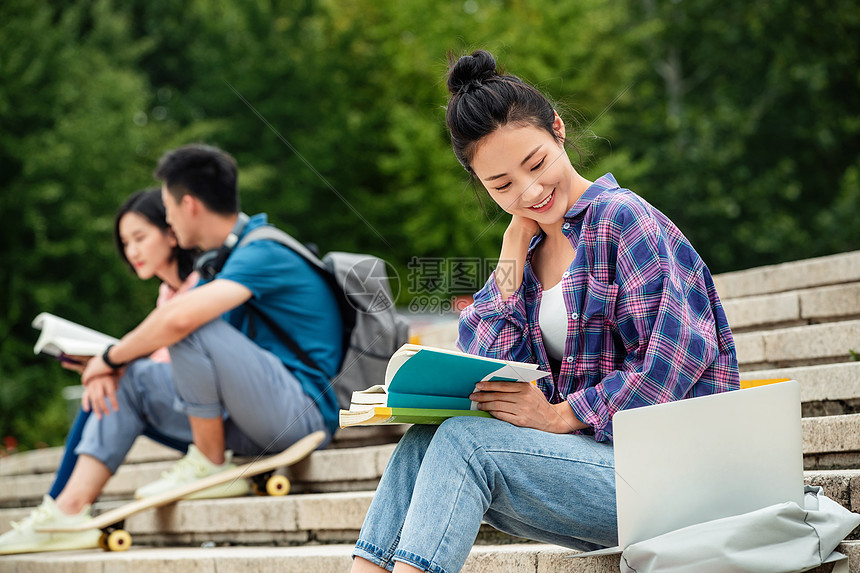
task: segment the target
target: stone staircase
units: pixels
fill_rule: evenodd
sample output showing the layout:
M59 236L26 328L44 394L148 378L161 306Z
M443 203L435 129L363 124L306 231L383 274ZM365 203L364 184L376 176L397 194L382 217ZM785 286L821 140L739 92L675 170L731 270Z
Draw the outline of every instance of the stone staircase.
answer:
M290 495L282 498L255 497L186 501L129 518L125 526L134 536L135 547L124 553L106 553L96 550L0 557L0 573L35 573L59 571L111 572L115 571L204 572L216 571L346 572L350 566L350 553L376 485L403 427L356 428L340 432L332 448L316 453L287 472L294 486ZM860 251L720 275L714 278L736 337L743 379L790 378L800 381L803 412L803 445L806 482L822 486L830 497L854 511L860 511L860 361L852 360L852 351L860 353ZM568 559L571 551L550 545L520 542L484 526L464 570L468 573L491 572L568 573L618 571L618 557ZM0 533L7 531L9 521L24 518L48 488L62 451L50 448L0 459ZM141 484L155 479L178 455L174 452L141 438L95 507L100 511L118 506ZM453 348L457 325L447 320L415 333L415 342ZM860 531L854 531L840 547L850 558L850 571L860 573ZM829 565L814 571L830 571Z

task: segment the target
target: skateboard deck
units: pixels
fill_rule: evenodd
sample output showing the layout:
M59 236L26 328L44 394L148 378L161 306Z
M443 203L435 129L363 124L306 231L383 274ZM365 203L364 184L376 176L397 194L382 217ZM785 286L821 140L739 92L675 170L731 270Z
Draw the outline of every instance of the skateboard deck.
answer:
M53 533L76 532L94 529L102 529L103 535L99 545L104 549L117 551L127 549L131 544L131 536L122 530L124 519L151 508L156 508L173 503L199 491L238 479L250 478L272 472L281 467L292 465L302 460L316 449L325 438L325 432L317 431L301 439L283 451L272 456L258 458L251 462L147 498L136 500L96 516L91 520L76 526L38 529L42 532ZM269 480L266 488L270 495L285 495L289 488L289 482L282 476L273 476Z

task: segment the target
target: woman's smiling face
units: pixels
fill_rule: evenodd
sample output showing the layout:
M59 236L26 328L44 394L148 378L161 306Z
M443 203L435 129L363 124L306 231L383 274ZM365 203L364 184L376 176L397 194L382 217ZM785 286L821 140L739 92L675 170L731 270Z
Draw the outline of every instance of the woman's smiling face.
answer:
M472 170L487 190L490 196L502 209L511 214L530 218L541 224L551 224L560 220L575 201L572 191L574 170L561 143L545 130L532 126L517 126L508 124L500 127L479 142L471 161ZM564 125L557 116L553 128L560 137L564 138Z
M119 224L119 233L126 257L140 279L146 279L163 275L170 265L174 263L174 249L177 241L170 230L162 230L139 214L134 212L129 212L121 217Z

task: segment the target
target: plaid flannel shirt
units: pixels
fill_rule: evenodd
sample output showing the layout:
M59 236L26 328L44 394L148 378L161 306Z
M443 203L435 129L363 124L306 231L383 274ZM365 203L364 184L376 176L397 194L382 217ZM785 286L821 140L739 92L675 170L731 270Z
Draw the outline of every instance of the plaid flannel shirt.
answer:
M578 419L592 427L596 441L612 440L612 415L620 410L738 389L739 375L733 338L709 271L687 239L667 217L631 191L620 188L610 173L592 184L565 216L563 231L576 251L574 260L562 278L562 289L568 314L568 333L558 376L543 378L538 385L552 404L566 399ZM496 270L460 316L458 348L466 352L489 357L536 363L545 371L552 371L537 322L542 288L531 267L531 257L543 237L538 234L530 244L521 287L504 301L495 282Z

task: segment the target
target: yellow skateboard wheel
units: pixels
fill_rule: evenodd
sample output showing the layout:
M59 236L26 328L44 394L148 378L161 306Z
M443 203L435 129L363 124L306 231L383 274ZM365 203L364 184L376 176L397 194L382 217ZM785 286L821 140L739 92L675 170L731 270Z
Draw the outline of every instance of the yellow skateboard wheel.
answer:
M132 544L132 537L127 531L119 529L121 530L116 530L107 535L106 543L109 551L113 551L115 552L127 550Z
M290 482L285 476L279 475L274 475L267 480L266 485L266 492L271 496L283 496L287 495L290 489Z
M98 547L101 549L105 551L109 551L108 545L107 542L107 537L108 537L107 533L102 532L98 540Z

